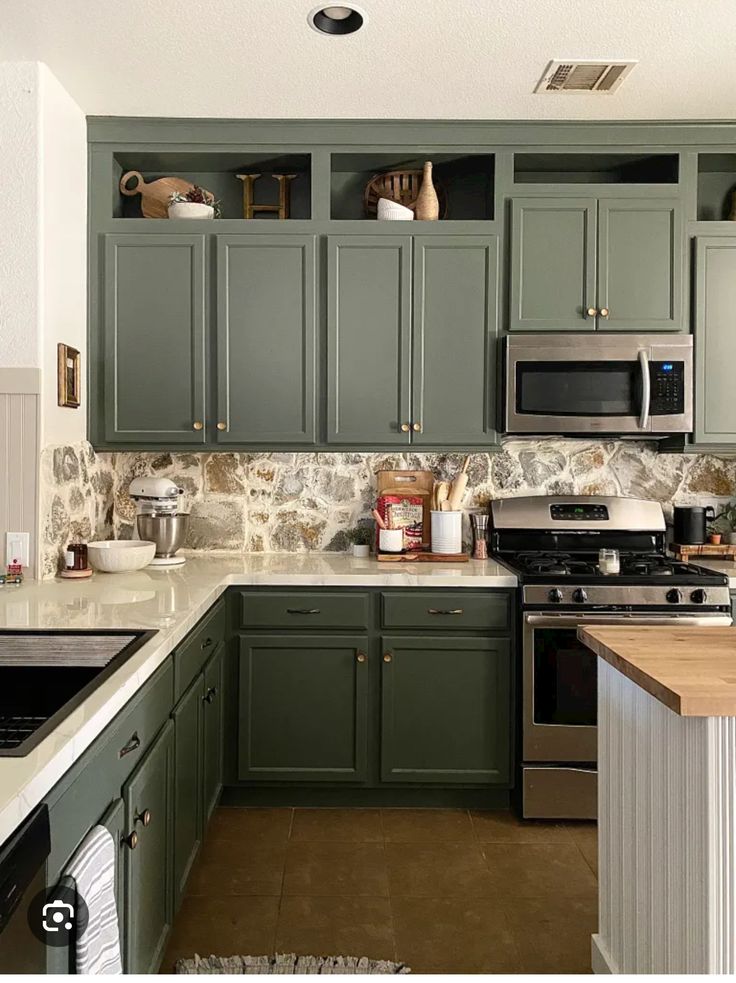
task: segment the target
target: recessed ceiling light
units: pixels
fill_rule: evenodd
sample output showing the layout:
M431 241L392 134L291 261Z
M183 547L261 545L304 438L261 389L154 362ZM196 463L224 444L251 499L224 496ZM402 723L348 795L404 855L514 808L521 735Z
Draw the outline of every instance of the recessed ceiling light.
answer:
M339 36L353 33L361 28L365 20L365 13L352 5L329 5L316 7L308 16L308 22L313 29L323 34Z

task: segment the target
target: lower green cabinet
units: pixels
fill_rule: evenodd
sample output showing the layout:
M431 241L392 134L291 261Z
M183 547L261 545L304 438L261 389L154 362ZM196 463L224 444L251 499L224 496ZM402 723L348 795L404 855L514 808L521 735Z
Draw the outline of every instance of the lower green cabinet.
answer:
M132 974L145 974L158 972L173 917L172 902L174 758L174 723L168 720L138 766L123 786L122 796L125 806L126 833L124 841L125 913L126 936L125 943L125 972Z
M205 685L204 676L200 673L177 705L172 715L174 723L175 744L174 843L174 910L178 910L189 874L201 842L203 825L202 808L202 784L203 762L201 737L203 724Z
M367 639L363 636L295 634L277 635L243 635L240 639L239 668L239 738L238 777L250 781L365 782L367 775L367 729L368 675Z
M205 667L203 674L204 684L203 711L203 737L202 741L203 761L202 800L203 824L206 825L218 801L223 782L224 720L223 696L224 692L224 663L225 647L223 644L213 655Z
M381 693L381 778L383 782L479 785L504 784L509 781L511 744L510 739L510 643L508 639L391 636L383 638Z

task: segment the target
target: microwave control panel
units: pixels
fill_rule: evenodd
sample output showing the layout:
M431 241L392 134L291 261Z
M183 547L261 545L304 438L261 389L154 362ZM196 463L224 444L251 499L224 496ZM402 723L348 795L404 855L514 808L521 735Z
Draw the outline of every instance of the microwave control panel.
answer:
M661 415L680 414L684 412L684 362L668 361L651 361L649 365L651 386L651 394L650 411L651 415Z

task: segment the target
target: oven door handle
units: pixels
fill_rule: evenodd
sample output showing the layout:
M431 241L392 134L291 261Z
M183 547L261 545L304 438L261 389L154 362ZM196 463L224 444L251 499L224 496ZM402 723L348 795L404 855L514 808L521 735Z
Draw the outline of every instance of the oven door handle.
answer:
M533 627L573 627L579 625L595 624L624 627L629 626L676 626L727 627L732 624L732 619L728 614L671 616L666 614L658 615L619 615L613 614L603 615L569 614L552 615L527 613L524 618L525 623Z
M648 429L651 401L651 385L648 354L643 348L638 352L638 357L641 373L642 395L639 424L639 428L643 430Z

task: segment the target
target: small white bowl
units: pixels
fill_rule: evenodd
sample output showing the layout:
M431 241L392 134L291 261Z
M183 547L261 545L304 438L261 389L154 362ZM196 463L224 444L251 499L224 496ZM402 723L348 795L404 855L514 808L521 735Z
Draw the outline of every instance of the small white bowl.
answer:
M112 573L132 571L141 569L149 564L154 557L157 545L151 541L122 540L120 541L100 541L88 543L88 557L93 568L99 571Z
M405 220L409 221L414 220L414 212L409 208L398 203L385 198L379 198L377 205L377 220Z
M168 205L168 215L169 219L214 219L214 207L203 203L193 202L175 202Z

